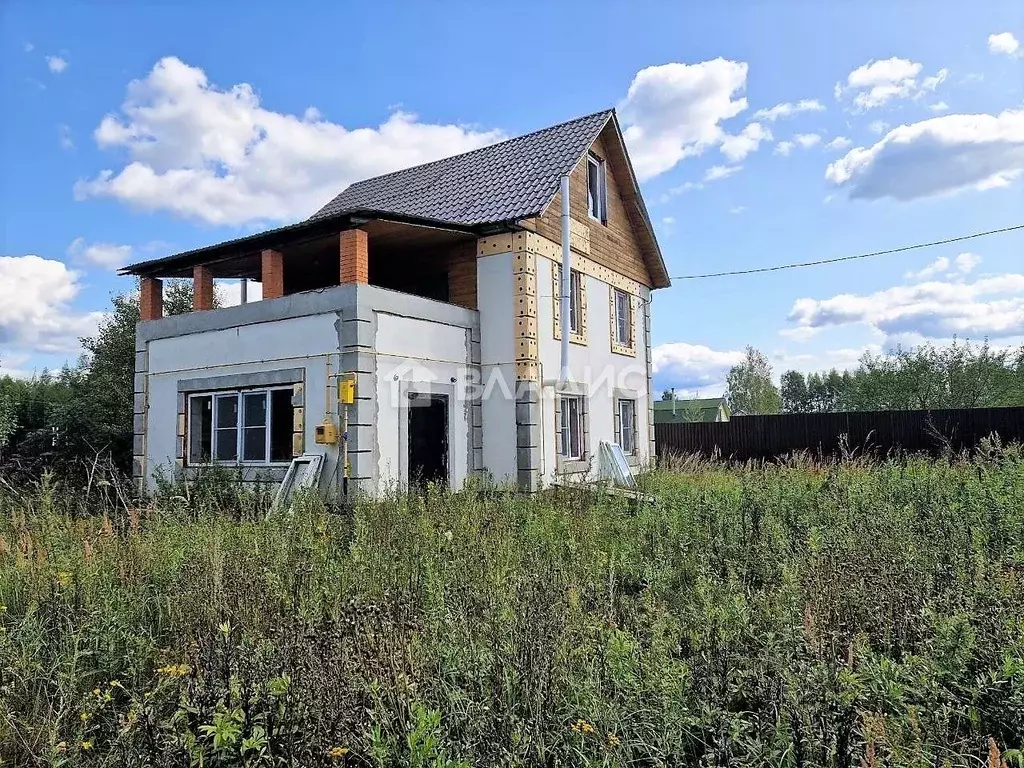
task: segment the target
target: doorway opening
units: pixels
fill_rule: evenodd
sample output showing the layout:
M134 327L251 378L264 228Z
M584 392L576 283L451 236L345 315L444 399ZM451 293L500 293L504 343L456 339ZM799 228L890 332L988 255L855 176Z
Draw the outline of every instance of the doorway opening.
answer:
M426 393L410 393L408 413L408 487L423 487L429 483L448 485L448 396Z

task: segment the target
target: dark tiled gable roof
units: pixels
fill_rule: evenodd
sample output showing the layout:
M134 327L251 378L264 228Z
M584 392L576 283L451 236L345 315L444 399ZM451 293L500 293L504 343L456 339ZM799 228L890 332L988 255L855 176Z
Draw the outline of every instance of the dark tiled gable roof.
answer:
M558 191L560 178L572 170L613 115L610 109L466 153L352 184L311 217L312 221L359 209L367 209L470 226L510 221L539 214Z

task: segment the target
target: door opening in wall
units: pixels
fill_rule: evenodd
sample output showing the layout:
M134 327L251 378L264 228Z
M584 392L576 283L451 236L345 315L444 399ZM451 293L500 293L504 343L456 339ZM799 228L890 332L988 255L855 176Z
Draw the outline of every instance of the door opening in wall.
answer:
M408 485L422 487L429 483L446 485L449 479L448 462L449 441L448 436L448 411L449 405L447 396L427 393L410 393L408 413Z

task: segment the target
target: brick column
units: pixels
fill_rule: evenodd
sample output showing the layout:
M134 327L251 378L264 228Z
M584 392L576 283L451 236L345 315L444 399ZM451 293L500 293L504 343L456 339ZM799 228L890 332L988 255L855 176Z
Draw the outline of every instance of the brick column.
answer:
M212 274L209 268L205 266L195 266L193 272L193 311L203 311L213 309L214 284Z
M283 257L280 252L272 250L263 250L261 254L262 260L261 267L262 299L269 299L278 298L284 296L283 270Z
M163 301L162 280L143 276L140 280L140 321L147 321L163 318Z
M357 229L343 231L340 235L340 284L355 283L368 284L368 236L365 231Z

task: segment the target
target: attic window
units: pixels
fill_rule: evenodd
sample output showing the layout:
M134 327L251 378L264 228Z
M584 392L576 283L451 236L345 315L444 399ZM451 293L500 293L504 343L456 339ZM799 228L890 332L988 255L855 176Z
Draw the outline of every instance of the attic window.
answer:
M606 175L605 161L590 153L588 157L588 195L589 217L603 223L607 222Z

